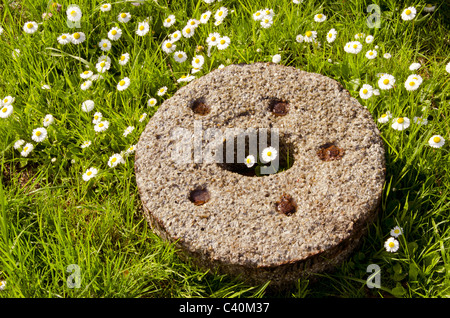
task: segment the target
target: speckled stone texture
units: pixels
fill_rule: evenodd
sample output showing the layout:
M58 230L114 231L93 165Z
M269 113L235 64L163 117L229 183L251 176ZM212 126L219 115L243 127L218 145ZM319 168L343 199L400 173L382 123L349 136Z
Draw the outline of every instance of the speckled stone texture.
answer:
M370 113L337 82L327 77L276 64L256 63L247 65L230 65L221 70L217 69L179 89L172 97L163 102L148 124L137 145L135 167L137 185L140 193L146 219L157 234L166 239L177 242L178 247L201 267L243 278L251 284L259 284L271 279L271 286L285 287L310 274L332 269L353 251L375 217L380 203L385 176L384 147L376 125ZM180 127L193 134L196 121L201 121L203 132L209 128L217 128L224 132L226 128L278 128L282 143L289 144L293 151L294 165L286 171L261 177L243 175L226 169L216 162L194 162L181 164L171 159L177 143L172 132ZM288 216L276 210L276 203L284 193L289 195L296 203L296 211ZM191 192L199 187L207 189L209 197L206 203L197 206L190 198ZM319 155L320 151L331 144L341 150L334 160L322 160L328 156ZM288 111L282 110L282 116L276 116L269 105L274 99L288 103ZM210 108L209 112L193 113L193 102L200 100ZM224 139L214 141L222 144Z

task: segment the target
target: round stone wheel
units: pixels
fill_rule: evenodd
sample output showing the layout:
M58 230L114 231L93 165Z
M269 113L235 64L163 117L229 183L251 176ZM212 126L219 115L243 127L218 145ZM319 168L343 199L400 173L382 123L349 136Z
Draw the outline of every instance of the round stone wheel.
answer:
M147 221L158 235L174 243L200 267L242 278L250 284L259 284L271 280L271 286L283 288L310 274L330 270L346 258L354 250L376 216L380 204L385 176L384 146L371 114L336 81L325 76L271 63L236 64L212 71L181 88L170 98L164 101L148 123L137 144L135 166L136 180ZM227 141L237 137L239 128L246 131L250 128L278 132L280 163L287 152L291 162L285 170L277 173L258 176L246 173L242 167L228 160L209 161L195 153L200 139L203 152L208 144L216 155ZM180 136L193 145L183 158L173 155L180 152ZM222 133L208 138L208 129Z

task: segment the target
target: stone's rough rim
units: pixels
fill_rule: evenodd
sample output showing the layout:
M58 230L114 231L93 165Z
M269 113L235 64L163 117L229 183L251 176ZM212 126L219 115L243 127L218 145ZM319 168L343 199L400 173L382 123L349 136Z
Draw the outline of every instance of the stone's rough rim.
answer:
M338 82L325 76L271 63L255 63L247 65L231 65L219 70L215 70L179 89L171 98L164 101L147 125L137 145L135 166L136 180L143 205L145 217L156 233L170 241L175 241L182 250L202 267L216 268L225 273L242 276L253 284L271 280L276 285L294 282L301 276L331 268L340 262L356 247L368 224L375 218L380 202L385 176L384 147L377 127L369 111L360 105ZM225 132L227 127L240 128L277 128L285 140L296 145L294 165L287 171L264 177L247 177L222 169L215 163L174 163L171 159L176 141L171 134L177 126L194 132L196 121L201 121L203 131L215 128ZM345 151L339 160L321 161L317 154L320 146L331 142ZM291 196L296 203L296 212L289 216L277 212L275 204L283 194ZM200 187L206 187L210 195L209 201L196 207L188 198L190 191ZM275 116L268 107L270 99L284 100L289 104L289 112L284 116ZM204 116L192 113L191 102L201 97L212 109Z

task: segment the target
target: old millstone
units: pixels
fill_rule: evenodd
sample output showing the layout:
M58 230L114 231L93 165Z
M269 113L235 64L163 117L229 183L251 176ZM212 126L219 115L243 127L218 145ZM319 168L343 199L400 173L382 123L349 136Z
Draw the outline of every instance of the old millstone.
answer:
M135 167L137 185L140 193L146 219L157 234L171 241L176 241L180 249L200 266L243 278L252 283L263 283L270 279L274 286L285 286L306 275L330 269L346 258L355 248L378 210L385 176L383 145L377 127L368 110L363 107L336 81L318 74L308 73L294 68L272 64L255 63L248 65L232 65L213 71L181 88L170 98L163 102L148 124L137 145ZM221 137L213 143L206 133L209 128L225 133L227 128L279 129L280 146L289 149L293 164L289 169L275 174L260 176L242 173L231 164L200 160L196 153L186 155L183 162L174 159L180 143L176 130L193 145L190 149L194 152L199 141L193 130L201 131L202 148L208 140L214 145L223 145L226 138Z

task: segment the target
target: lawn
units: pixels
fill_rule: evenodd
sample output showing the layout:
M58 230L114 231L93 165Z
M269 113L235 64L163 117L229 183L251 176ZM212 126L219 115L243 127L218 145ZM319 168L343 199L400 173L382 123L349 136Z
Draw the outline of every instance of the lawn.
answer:
M318 275L314 281L300 280L295 288L279 293L278 297L391 297L424 298L450 296L450 154L450 5L445 1L436 1L430 6L424 1L373 1L351 0L317 1L267 0L185 0L145 0L107 2L91 0L55 1L3 0L0 9L0 148L1 156L0 199L0 298L62 298L268 297L267 285L249 286L232 277L196 268L190 261L180 258L176 246L156 236L145 221L135 179L134 152L140 135L160 104L189 82L215 69L238 63L273 62L328 76L340 82L372 115L379 128L386 149L386 178L380 212L355 253L334 271ZM379 286L367 285L372 263L380 270ZM214 32L219 41L211 39Z

